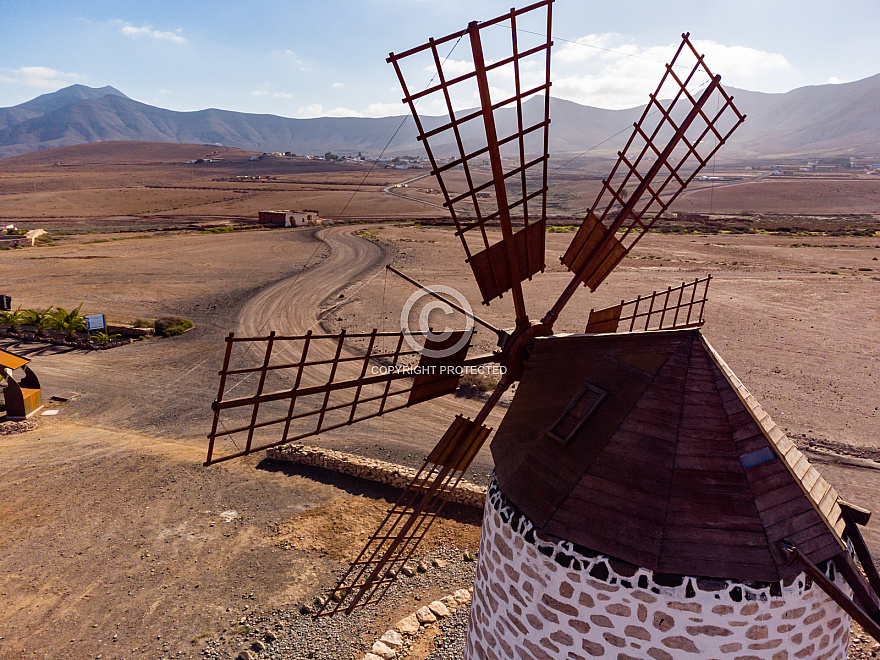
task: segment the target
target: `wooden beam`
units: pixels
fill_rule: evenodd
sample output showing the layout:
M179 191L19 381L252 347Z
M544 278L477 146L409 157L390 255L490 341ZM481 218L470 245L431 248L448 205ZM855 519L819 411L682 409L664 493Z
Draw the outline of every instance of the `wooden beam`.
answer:
M812 580L853 619L859 623L866 633L880 643L880 626L856 603L851 599L830 580L826 576L821 569L803 555L796 547L783 541L779 541L778 546L791 564L796 561L801 563Z
M853 594L862 607L876 622L880 623L880 602L877 595L868 583L849 553L841 553L833 558L835 566L853 590Z
M503 239L505 244L511 288L514 301L517 327L527 327L528 323L520 278L520 270L513 242L513 236L503 170L485 64L481 42L479 23L471 22L468 27L481 103L483 120L488 146L497 206Z
M838 502L847 521L851 521L855 524L862 526L867 526L871 516L871 511L839 499Z
M868 520L858 512L864 510L839 500L845 524L845 533L852 544L869 583L875 594L880 594L880 575L856 522L857 519Z

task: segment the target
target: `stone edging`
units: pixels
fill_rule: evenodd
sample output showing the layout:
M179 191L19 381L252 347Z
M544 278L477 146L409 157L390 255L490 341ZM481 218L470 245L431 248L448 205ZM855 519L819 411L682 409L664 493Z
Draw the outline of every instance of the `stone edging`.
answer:
M411 468L375 459L371 459L343 452L296 444L267 450L267 457L272 460L285 461L327 469L363 479L386 484L402 489L415 477L418 471ZM451 502L480 508L484 506L487 488L462 480L449 498Z
M422 628L448 616L459 607L469 603L473 593L472 589L460 589L455 592L418 609L417 611L401 620L391 629L387 631L371 646L371 651L364 655L362 660L389 660L395 657L404 643L403 635L410 636L417 635Z

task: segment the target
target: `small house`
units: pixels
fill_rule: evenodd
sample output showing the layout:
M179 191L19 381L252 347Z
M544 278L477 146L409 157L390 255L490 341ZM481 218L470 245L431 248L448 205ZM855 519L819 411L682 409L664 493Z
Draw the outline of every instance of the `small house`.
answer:
M290 227L315 226L320 225L324 222L319 216L317 211L313 210L291 211L293 210L275 210L271 211L260 211L258 217L261 225L273 227Z

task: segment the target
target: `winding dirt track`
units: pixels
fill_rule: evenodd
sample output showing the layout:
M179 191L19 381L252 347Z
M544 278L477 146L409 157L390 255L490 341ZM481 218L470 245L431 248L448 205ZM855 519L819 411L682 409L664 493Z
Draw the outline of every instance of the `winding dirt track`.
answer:
M372 275L386 263L386 255L379 245L354 235L358 228L326 228L316 234L317 240L324 242L331 250L329 257L318 266L275 284L265 289L249 301L239 313L237 333L243 336L265 335L270 330L285 334L298 335L315 328L318 322L318 312L324 301L347 285Z

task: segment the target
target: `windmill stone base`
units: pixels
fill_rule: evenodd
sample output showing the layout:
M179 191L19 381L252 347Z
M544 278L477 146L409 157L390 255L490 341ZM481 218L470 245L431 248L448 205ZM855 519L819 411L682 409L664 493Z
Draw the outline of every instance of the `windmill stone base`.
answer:
M501 493L493 475L486 502L479 559L469 626L465 660L614 658L653 658L659 660L702 657L725 658L746 657L779 660L785 658L846 659L851 619L804 574L786 582L762 583L655 574L648 570L537 532L530 520ZM828 574L841 589L850 594L849 588L829 563Z

